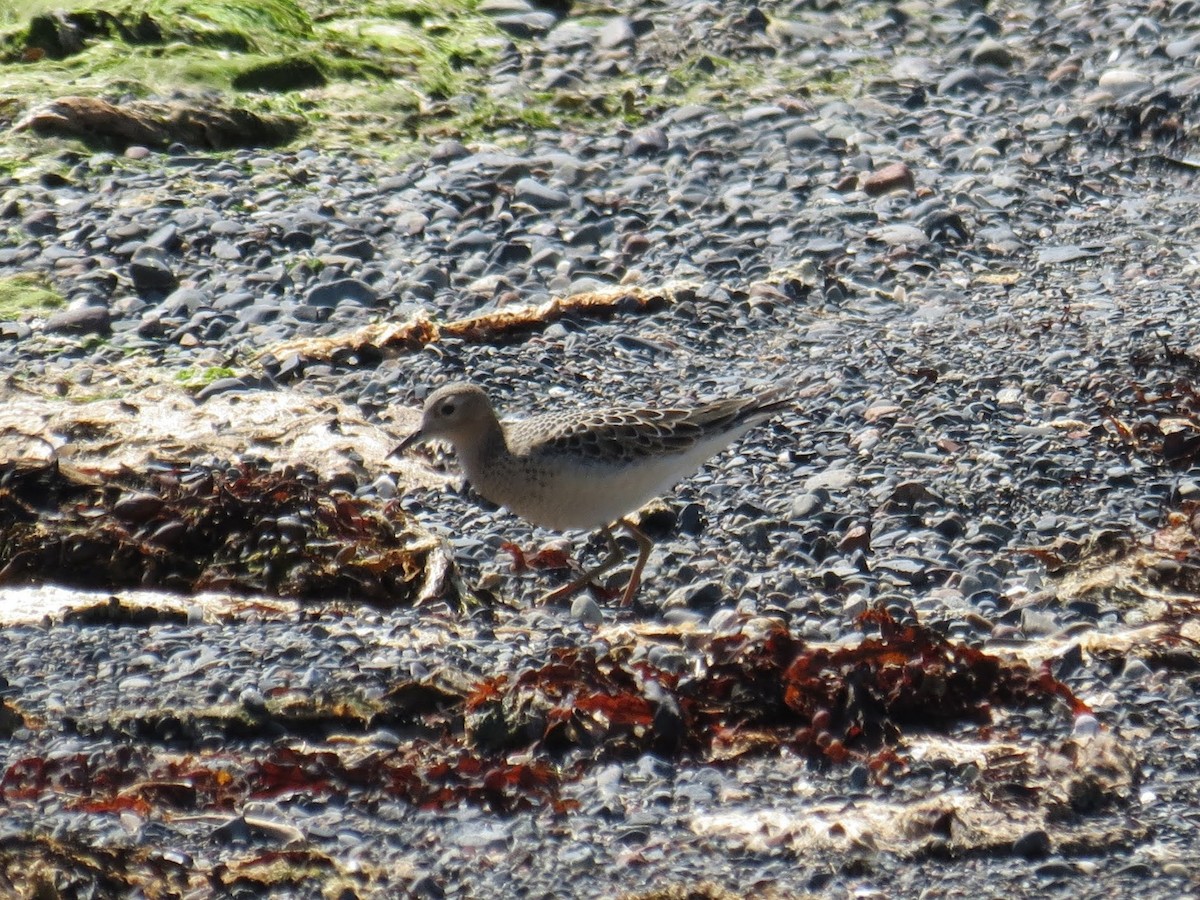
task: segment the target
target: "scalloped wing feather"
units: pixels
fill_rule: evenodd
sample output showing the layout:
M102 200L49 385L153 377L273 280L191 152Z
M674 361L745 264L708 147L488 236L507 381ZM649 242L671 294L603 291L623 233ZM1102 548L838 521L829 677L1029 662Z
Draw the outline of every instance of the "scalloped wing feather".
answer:
M660 455L682 454L707 438L726 432L732 433L745 425L764 420L791 402L791 398L771 391L755 396L720 400L691 409L623 409L551 413L512 423L505 427L511 450L515 455L569 455L594 458L597 462L614 463Z

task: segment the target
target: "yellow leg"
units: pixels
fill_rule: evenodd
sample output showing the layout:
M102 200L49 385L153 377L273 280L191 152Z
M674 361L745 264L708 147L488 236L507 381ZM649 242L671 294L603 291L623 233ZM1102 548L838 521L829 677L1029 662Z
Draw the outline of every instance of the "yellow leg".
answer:
M601 530L607 541L609 548L609 555L596 567L583 573L573 581L564 586L554 590L542 597L540 603L545 604L557 603L572 596L595 579L608 572L622 561L624 555L613 534L611 527L605 525ZM628 523L621 520L628 527Z
M643 532L626 519L622 519L617 523L624 526L637 543L639 551L631 577L623 593L621 605L626 606L630 605L640 585L642 572L648 560L653 543Z

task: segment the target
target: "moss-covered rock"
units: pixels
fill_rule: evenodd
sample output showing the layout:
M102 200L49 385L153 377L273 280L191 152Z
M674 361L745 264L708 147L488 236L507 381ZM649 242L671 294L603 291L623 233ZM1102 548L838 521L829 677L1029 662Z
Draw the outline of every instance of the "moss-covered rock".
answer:
M325 86L328 82L324 67L317 58L306 56L287 56L267 60L251 66L233 78L232 85L237 90L258 90L278 92L286 92Z

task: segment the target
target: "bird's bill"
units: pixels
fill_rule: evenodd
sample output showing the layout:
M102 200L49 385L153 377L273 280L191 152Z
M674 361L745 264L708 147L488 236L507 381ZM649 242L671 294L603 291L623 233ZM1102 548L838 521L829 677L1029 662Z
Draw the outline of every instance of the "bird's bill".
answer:
M411 447L422 440L424 436L419 428L407 437L387 456L392 457L401 455Z

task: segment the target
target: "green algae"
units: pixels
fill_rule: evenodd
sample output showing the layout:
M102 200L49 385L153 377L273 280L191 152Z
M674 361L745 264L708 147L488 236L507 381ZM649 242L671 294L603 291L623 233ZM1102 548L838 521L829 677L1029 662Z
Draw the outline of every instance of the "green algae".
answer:
M43 316L60 308L65 305L65 300L61 294L51 288L45 280L35 275L19 274L0 278L0 321L12 321Z
M148 3L94 3L58 10L51 0L22 0L0 11L0 109L22 109L68 94L116 99L203 96L260 113L302 113L309 122L334 125L321 131L320 140L332 145L409 144L443 128L441 114L418 122L421 110L452 100L467 110L487 90L486 70L497 58L505 40L489 18L474 11L475 2L411 2L359 3L333 9L287 0L152 0ZM10 123L20 116L15 111L6 115Z
M527 144L538 131L567 127L594 134L643 124L684 103L736 108L790 96L845 96L861 83L869 63L803 71L787 64L786 55L768 62L759 56L731 58L709 48L681 47L630 71L614 71L567 89L512 85L502 96L495 95L493 69L514 53L536 53L537 42L507 34L471 0L352 0L338 4L309 0L85 0L73 7L57 7L54 0L17 0L0 8L0 125L17 120L22 110L66 94L122 99L198 98L259 113L301 116L311 127L299 140L329 149L372 148L372 153L388 159L444 139L512 145ZM570 18L573 26L600 29L613 13L602 4L578 3ZM10 135L0 142L0 157L11 151L19 137ZM22 154L38 152L25 143Z
M200 370L190 368L184 369L176 373L175 380L185 389L192 392L197 392L207 386L220 379L236 377L236 372L231 368L223 366L215 366Z

